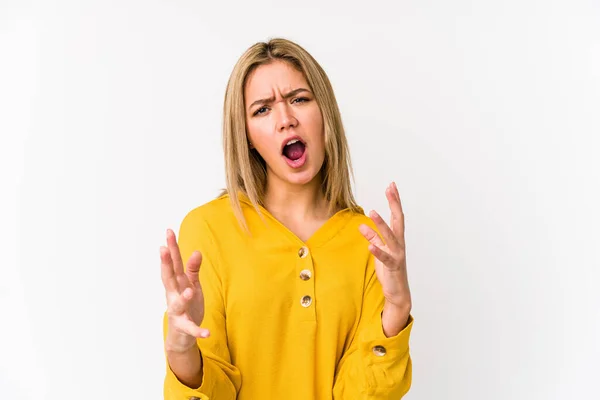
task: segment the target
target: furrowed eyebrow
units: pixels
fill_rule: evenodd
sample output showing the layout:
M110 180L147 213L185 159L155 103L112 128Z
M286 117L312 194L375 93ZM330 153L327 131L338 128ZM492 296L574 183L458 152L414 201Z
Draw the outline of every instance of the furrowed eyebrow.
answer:
M299 88L291 91L286 94L282 95L284 99L287 99L296 95L303 92L311 92L307 89L303 88ZM271 103L276 99L273 97L269 97L271 98L262 99L255 101L250 105L248 109L250 109L256 105L261 104Z

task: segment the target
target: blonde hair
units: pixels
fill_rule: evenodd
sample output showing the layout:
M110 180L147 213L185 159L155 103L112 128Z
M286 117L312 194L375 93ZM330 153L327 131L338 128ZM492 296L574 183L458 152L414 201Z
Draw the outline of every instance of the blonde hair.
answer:
M248 231L239 200L238 191L246 196L261 215L259 205L263 207L267 177L267 171L265 161L257 151L251 151L247 138L244 90L247 79L251 72L261 65L268 64L276 60L285 61L303 73L314 95L323 117L325 141L325 158L321 169L322 183L321 188L328 205L330 214L339 209L349 208L353 211L359 211L360 207L356 204L351 187L350 178L354 179L348 145L338 105L330 82L325 72L315 59L303 48L290 40L279 38L274 38L266 42L258 42L246 50L234 67L227 85L224 102L223 117L223 145L227 188L222 190L218 197L228 194L236 217L243 228Z

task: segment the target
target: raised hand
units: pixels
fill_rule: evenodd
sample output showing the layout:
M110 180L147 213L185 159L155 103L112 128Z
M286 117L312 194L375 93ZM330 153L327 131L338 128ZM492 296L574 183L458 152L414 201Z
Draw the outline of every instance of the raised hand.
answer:
M165 342L165 347L168 351L177 352L184 352L196 345L196 339L209 337L210 332L206 329L200 328L204 315L204 299L199 279L199 271L202 260L202 254L198 251L194 252L187 262L185 272L179 248L173 231L168 228L166 237L167 246L160 246L161 268L161 278L166 291L168 326L168 330Z
M391 220L389 226L377 212L371 211L369 215L377 227L383 238L379 236L375 230L364 224L360 226L360 231L369 242L369 249L376 259L375 266L377 277L381 284L386 301L383 318L384 329L394 334L405 327L412 307L412 303L407 274L405 240L404 235L405 229L403 212L397 186L393 183L386 188L386 194L391 212Z

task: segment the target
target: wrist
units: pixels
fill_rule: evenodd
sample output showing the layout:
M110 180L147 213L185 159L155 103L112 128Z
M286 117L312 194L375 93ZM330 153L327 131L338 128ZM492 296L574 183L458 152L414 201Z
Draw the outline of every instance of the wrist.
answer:
M186 354L193 350L198 348L196 338L188 335L173 333L175 332L168 332L164 345L165 351L170 354Z
M195 342L192 346L186 347L171 346L171 345L165 343L165 351L169 359L174 358L185 358L197 355L195 354L201 351Z
M382 319L382 325L384 333L387 337L395 336L403 330L407 326L410 316L411 308L411 304L397 305L386 301L381 315Z
M191 388L200 388L202 384L204 371L203 364L203 356L198 346L194 345L193 347L182 351L178 350L166 352L166 358L170 369L180 382Z

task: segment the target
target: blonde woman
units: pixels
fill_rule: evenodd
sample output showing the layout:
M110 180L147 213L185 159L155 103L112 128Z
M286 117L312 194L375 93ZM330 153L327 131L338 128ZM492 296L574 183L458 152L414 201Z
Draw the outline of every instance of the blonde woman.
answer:
M218 197L194 209L183 218L177 240L172 230L167 230L166 246L160 247L162 280L166 291L167 307L164 317L164 342L167 368L163 394L168 400L201 399L230 400L384 399L399 400L410 388L413 373L408 343L412 325L411 300L406 267L403 212L397 187L392 183L385 191L392 217L389 226L374 210L367 217L352 195L350 180L352 169L339 109L328 77L312 56L297 44L282 38L250 46L234 67L225 93L223 134L227 187Z

